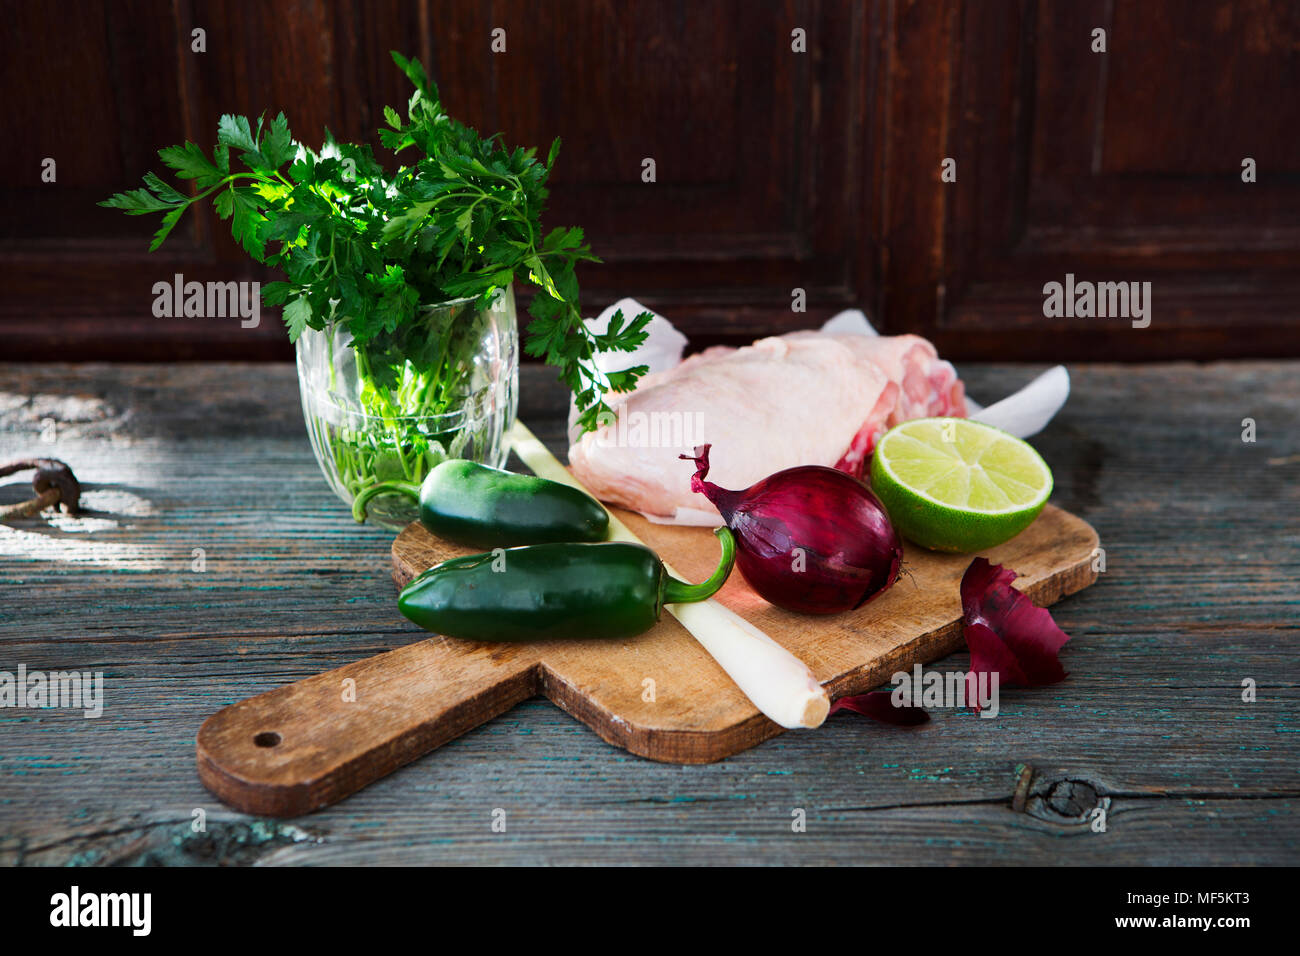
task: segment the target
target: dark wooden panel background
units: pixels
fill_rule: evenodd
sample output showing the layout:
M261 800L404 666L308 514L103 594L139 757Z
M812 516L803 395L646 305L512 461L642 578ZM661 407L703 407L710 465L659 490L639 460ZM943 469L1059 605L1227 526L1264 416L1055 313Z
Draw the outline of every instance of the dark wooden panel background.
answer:
M31 0L0 3L0 82L2 86L0 359L278 358L290 354L282 329L270 313L254 331L231 319L153 319L151 285L178 272L199 281L255 276L211 212L191 219L159 254L145 252L154 223L98 209L92 203L161 167L153 151L186 138L210 147L221 112L286 112L297 135L314 143L325 124L342 137L372 139L382 105L403 103L407 85L388 59L389 48L420 54L432 66L450 108L469 123L527 145L563 136L550 221L584 226L606 265L581 272L588 313L627 293L665 312L701 345L810 325L844 306L861 305L889 329L924 332L953 358L1201 358L1300 355L1300 4L1283 0L821 0L484 0L239 2L235 0L95 0L57 5ZM1070 272L1093 281L1152 281L1152 326L1134 330L1125 319L1044 319L1041 286ZM1242 158L1256 159L1258 182L1241 182ZM940 182L943 158L956 159L957 182ZM641 182L643 158L656 159L658 182ZM806 289L808 313L791 311L793 288ZM1106 29L1108 52L1090 51L1094 28ZM40 182L45 157L57 160L57 182ZM807 53L791 51L792 29L807 31ZM491 52L491 31L505 28L507 52ZM190 51L194 28L206 30L207 52Z

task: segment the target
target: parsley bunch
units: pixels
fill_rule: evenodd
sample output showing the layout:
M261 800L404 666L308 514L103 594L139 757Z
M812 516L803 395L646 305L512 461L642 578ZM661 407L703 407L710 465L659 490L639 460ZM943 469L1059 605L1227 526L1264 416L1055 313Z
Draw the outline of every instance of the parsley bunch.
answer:
M261 290L266 305L280 306L292 341L307 328L322 330L337 322L346 323L359 357L358 367L379 392L409 389L413 374L420 380L419 393L445 406L456 386L457 349L473 350L474 342L457 343L417 319L422 306L473 296L481 308L518 278L536 286L524 351L553 365L574 394L583 430L591 430L609 410L603 394L631 389L646 367L604 374L593 364L597 352L633 350L646 339L649 312L627 321L619 312L602 335L590 332L581 320L576 264L596 261L579 228L558 228L544 234L540 220L548 194L546 183L560 147L557 138L543 164L532 149L505 149L499 134L486 138L443 112L437 88L418 61L393 52L393 59L414 85L405 118L387 106L380 142L397 152L415 150L420 158L389 175L366 145L337 142L327 130L323 147L315 152L294 139L282 112L270 123L227 114L219 119L217 144L210 157L192 142L159 150L160 159L181 179L195 181L193 196L148 173L143 187L118 194L100 204L133 214L164 214L150 248L157 250L189 206L208 197L249 256L286 274ZM417 436L396 439L408 478L421 455ZM374 478L361 466L357 482Z

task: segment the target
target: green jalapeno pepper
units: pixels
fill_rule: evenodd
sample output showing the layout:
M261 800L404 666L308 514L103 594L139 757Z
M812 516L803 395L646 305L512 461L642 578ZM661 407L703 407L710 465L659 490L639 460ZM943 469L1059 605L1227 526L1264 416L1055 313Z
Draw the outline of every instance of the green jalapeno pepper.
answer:
M518 474L462 459L449 459L435 466L421 483L393 481L376 484L356 495L352 510L357 521L365 521L367 503L377 495L387 493L404 494L419 502L419 520L430 532L447 539L479 547L537 544L551 542L600 542L607 535L609 515L597 501L577 488L539 477Z
M694 586L671 577L653 551L641 545L626 542L540 544L451 559L420 574L401 591L398 603L402 614L422 628L448 636L485 641L521 641L546 639L625 638L647 631L659 620L663 605L704 601L723 586L734 564L735 546L731 532L723 526L714 531L722 545L721 561L709 579Z

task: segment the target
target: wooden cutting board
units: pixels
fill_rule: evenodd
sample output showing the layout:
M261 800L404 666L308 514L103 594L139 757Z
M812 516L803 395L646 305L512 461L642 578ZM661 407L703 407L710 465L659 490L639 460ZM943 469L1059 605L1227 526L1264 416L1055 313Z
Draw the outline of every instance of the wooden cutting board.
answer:
M666 614L656 628L634 639L596 642L556 641L528 645L488 644L435 636L277 689L223 709L205 722L197 737L198 770L203 783L226 803L250 813L290 817L329 805L532 696L542 694L613 744L653 760L701 764L725 758L782 732L782 728L760 713L677 621ZM827 618L786 613L762 601L735 572L717 599L752 622L808 664L833 698L869 690L888 682L892 673L944 656L961 646L959 582L972 556L937 554L905 544L904 576L888 592L858 611ZM983 555L1018 572L1017 587L1044 607L1093 583L1097 534L1084 520L1049 505L1027 531ZM719 551L710 530L656 525L617 509L614 513L687 579L700 581L712 571ZM392 547L393 575L399 587L429 566L470 551L438 540L416 523L398 535Z

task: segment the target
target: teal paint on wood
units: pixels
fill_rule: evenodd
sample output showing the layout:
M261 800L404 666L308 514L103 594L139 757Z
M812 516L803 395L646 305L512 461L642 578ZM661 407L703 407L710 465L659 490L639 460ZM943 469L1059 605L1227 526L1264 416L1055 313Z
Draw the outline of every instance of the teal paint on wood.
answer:
M1056 687L1006 692L997 721L938 711L926 727L900 730L837 715L815 734L786 736L717 764L684 768L628 757L543 700L531 700L336 806L291 824L260 821L226 810L201 787L193 768L193 733L220 706L419 638L393 609L386 533L354 524L318 475L303 428L292 367L243 365L138 366L0 365L0 460L45 450L71 461L117 526L81 533L34 521L0 530L0 667L101 669L109 682L104 718L89 720L60 711L5 713L0 772L0 863L124 863L157 860L203 807L212 843L181 842L167 862L387 863L474 862L858 862L884 844L891 859L937 863L1300 863L1300 679L1295 582L1300 579L1300 364L1074 365L1074 392L1063 414L1034 442L1057 474L1056 502L1097 527L1109 561L1101 583L1052 608L1072 640L1062 656L1071 677ZM560 449L564 403L548 372L525 370L523 415L542 439ZM1108 833L1094 836L1059 811L1084 782L1111 801ZM973 396L987 400L1029 379L1032 368L963 366ZM493 843L483 808L510 808L510 843ZM69 410L53 449L38 443L40 422L55 407ZM1256 446L1243 446L1236 428L1246 410L1262 424ZM789 808L808 809L809 832L789 835ZM188 571L192 547L207 549L208 572ZM1241 678L1259 682L1255 705L1240 702ZM2 481L0 503L20 500L23 485ZM288 837L262 840L249 828L259 822ZM964 653L937 664L959 669Z

